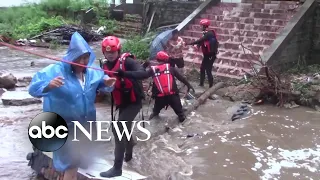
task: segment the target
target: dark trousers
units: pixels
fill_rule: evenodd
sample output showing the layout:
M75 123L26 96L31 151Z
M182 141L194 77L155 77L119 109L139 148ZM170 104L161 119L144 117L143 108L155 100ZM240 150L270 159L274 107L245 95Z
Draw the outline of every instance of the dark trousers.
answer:
M162 109L168 105L173 109L175 113L179 118L180 121L184 121L185 117L185 115L182 106L181 101L179 95L175 94L176 95L172 95L161 97L157 97L155 98L155 102L153 110L153 114L156 115L158 115Z
M170 66L173 67L177 66L177 68L184 68L184 60L181 56L181 58L170 58L169 63L170 61Z
M121 140L119 139L114 127L112 125L112 130L115 140L115 149L114 153L115 157L114 167L117 169L122 169L123 162L125 154L130 156L132 154L134 142L133 141L131 137L129 141L128 141L125 132ZM127 121L126 124L127 129L128 127L129 134L132 127L132 122L138 114L142 108L142 104L138 103L140 104L131 104L123 108L119 108L119 117L117 123L118 126L121 133L123 132L123 127L121 121Z
M209 87L212 87L213 85L213 77L212 72L213 64L216 58L216 56L214 55L204 55L201 65L200 70L200 85L204 86L205 74L207 74L209 85Z

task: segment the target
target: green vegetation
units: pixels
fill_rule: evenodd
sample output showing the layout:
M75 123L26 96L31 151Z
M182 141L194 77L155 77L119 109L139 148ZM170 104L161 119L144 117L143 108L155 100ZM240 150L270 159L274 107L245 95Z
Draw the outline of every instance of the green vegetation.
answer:
M93 8L97 25L105 25L108 32L114 31L116 27L114 21L108 20L101 20L108 18L108 10L107 12L108 5L106 0L43 0L38 4L29 4L22 6L17 7L13 7L1 10L0 15L0 34L7 35L15 39L24 38L29 38L36 35L40 34L41 32L56 28L62 25L67 24L79 24L80 19L79 15L88 9Z
M310 65L306 66L307 65L292 67L294 68L289 69L286 73L291 74L309 74L320 73L320 65L318 64L312 64L314 65Z
M149 55L149 51L150 45L153 39L154 33L152 32L144 36L133 36L129 38L128 39L123 45L123 52L129 52L135 55L137 59L141 60L145 60L148 59Z

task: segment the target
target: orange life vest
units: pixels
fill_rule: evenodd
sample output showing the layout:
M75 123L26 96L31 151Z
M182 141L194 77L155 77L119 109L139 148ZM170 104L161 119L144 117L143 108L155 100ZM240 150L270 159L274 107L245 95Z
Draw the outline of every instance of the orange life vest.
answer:
M112 93L113 98L116 105L119 106L123 104L124 102L123 96L124 98L124 93L129 95L130 97L130 102L132 103L136 102L136 96L134 91L133 84L128 78L121 78L117 77L111 72L109 73L110 72L106 73L109 77L114 77L118 78L117 79L114 86L115 87ZM103 66L104 71L105 70L112 71L116 71L119 69L123 69L121 70L125 71L125 61L127 57L135 57L131 54L129 53L125 53L121 55L112 69L108 69L108 68L105 63Z
M151 67L154 73L153 80L153 81L157 88L159 92L160 93L156 95L159 97L161 97L169 95L175 94L174 90L173 89L173 76L170 72L170 65L168 64L161 64L163 65L151 66Z

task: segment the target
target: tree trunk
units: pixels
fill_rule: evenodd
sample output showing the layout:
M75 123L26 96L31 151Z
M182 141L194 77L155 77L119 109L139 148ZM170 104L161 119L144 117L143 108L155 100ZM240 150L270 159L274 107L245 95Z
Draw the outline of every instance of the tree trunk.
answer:
M195 110L201 105L215 92L219 89L223 87L224 85L224 83L223 82L219 82L204 92L200 97L195 100L190 107L189 106L186 112L186 116L187 116L192 112ZM176 121L171 121L171 123L170 124L166 124L166 128L165 126L167 132L171 129L172 129L176 126L177 126ZM188 119L187 119L182 123L181 124L183 125L187 123L188 121Z

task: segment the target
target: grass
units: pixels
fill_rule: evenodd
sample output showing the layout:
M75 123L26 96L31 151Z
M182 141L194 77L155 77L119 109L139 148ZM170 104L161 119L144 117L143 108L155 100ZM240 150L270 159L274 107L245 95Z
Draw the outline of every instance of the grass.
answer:
M96 17L99 23L96 25L105 25L109 29L114 30L114 24L111 20L105 21L100 20L108 18L108 13L107 11L108 5L106 0L43 0L38 4L29 4L22 6L16 7L12 7L1 10L0 15L0 34L9 36L15 39L24 38L29 38L36 35L40 34L41 32L56 28L62 25L67 24L77 24L79 23L74 16L78 12L92 8L96 11Z

